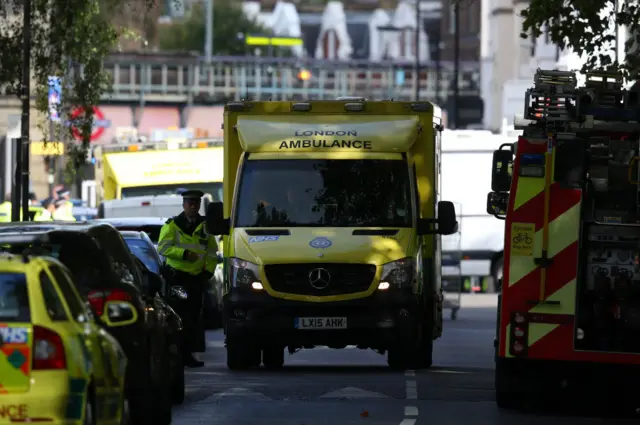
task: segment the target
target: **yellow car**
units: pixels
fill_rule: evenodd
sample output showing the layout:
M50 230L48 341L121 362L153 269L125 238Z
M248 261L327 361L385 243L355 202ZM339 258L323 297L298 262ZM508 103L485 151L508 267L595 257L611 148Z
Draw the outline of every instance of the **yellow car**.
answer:
M35 422L53 425L120 425L128 422L128 403L124 396L126 357L117 341L100 327L78 294L66 268L54 258L19 256L2 253L0 257L0 424L31 423ZM125 302L117 301L105 307L105 320L117 325L137 318L134 307Z

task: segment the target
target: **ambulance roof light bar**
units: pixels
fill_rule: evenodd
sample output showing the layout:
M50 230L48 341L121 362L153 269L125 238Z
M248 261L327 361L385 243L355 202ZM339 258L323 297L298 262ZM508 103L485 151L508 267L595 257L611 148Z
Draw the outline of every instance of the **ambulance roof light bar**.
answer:
M142 151L165 150L173 150L202 148L223 147L223 140L220 138L210 139L193 139L188 141L175 143L168 141L162 141L141 143L102 145L100 146L103 153L122 152L135 152Z

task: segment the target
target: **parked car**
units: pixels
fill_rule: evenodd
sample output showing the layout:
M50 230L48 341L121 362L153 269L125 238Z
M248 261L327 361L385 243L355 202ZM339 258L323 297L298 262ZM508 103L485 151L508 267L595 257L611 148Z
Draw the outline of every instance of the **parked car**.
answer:
M53 423L78 423L100 425L128 423L129 406L125 391L126 356L118 341L102 329L75 289L69 270L54 258L7 254L0 254L0 354L6 361L0 361L0 386L2 390L2 423L48 422ZM104 320L114 326L126 324L136 320L136 309L129 301L115 300L108 303Z
M52 223L9 223L0 226L0 245L14 252L23 252L26 248L30 254L52 256L68 267L73 276L78 292L90 305L96 315L103 319L110 334L116 338L124 350L129 362L126 373L127 393L131 408L132 423L168 425L172 419L170 376L166 373L171 361L167 329L167 318L161 297L157 293L161 288L149 288L136 261L119 232L111 225L104 223ZM127 301L135 307L136 321L124 324L110 324L108 320L108 309L111 301Z
M205 328L211 330L220 327L222 315L222 290L223 286L222 271L221 263L216 270L213 278L209 281L209 285L205 293L205 297L203 305L203 315L205 323ZM149 217L132 217L130 218L121 218L101 219L93 220L96 222L106 222L111 224L117 229L121 231L141 231L146 233L157 249L158 240L161 228L166 222L167 218Z
M161 287L161 294L163 299L163 303L162 307L165 311L167 316L169 340L171 357L171 381L172 401L176 404L180 404L184 402L185 396L185 384L184 365L182 359L180 348L180 342L182 326L182 322L179 316L171 307L172 296L161 273L162 261L155 247L147 234L143 232L131 231L122 231L120 232L132 253L136 256L145 279L148 279L148 287ZM152 279L156 281L156 284L152 283Z

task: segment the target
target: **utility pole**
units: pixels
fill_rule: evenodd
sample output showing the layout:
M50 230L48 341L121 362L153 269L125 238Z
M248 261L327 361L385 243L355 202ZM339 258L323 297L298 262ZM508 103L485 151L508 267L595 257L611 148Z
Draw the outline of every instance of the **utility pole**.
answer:
M213 8L213 4L214 0L206 0L206 14L205 47L205 55L207 64L211 64L213 51L213 15L214 13Z
M459 88L460 60L460 0L454 0L454 23L455 27L454 36L454 95L452 127L454 129L458 128L459 118L459 99L460 95Z
M17 167L16 174L20 176L16 180L12 203L12 221L20 221L20 200L22 208L22 220L29 221L29 172L29 158L30 102L30 64L31 42L31 0L24 0L23 17L23 57L22 80L22 91L21 95L22 105L21 136L20 144L16 150Z
M421 12L420 8L421 0L416 0L416 19L415 42L415 47L416 51L415 58L415 73L416 77L415 94L415 100L418 101L420 100L420 76L421 72L420 53L420 44Z

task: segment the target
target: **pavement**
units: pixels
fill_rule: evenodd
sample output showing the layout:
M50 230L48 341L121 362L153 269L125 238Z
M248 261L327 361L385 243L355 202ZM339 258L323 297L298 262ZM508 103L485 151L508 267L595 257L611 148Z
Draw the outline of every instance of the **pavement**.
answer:
M638 424L638 418L600 418L577 411L557 411L513 412L501 411L495 406L493 388L493 344L497 298L492 294L464 294L457 320L451 320L447 313L443 337L435 342L434 366L430 370L398 372L389 370L385 357L374 352L350 347L340 350L321 348L304 350L286 358L284 370L276 372L258 370L243 372L228 372L222 332L208 332L208 351L200 357L207 363L203 369L187 369L187 398L184 404L174 409L174 424L179 425L230 425L483 425L613 425Z

